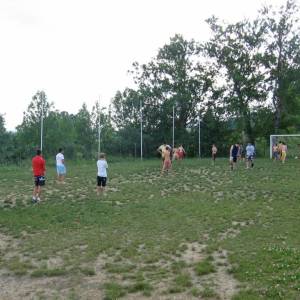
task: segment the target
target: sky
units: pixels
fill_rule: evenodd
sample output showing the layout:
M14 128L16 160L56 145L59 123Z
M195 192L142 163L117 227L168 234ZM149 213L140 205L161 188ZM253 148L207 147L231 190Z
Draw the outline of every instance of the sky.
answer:
M228 22L233 22L246 18L252 18L263 5L272 5L276 7L286 2L282 0L212 0L208 1L194 0L0 0L0 114L4 114L7 129L12 130L22 122L23 113L27 108L34 94L39 90L45 91L49 101L54 103L55 109L76 113L85 101L89 109L100 99L101 106L107 107L117 91L133 85L132 77L128 74L133 62L148 63L157 53L158 49L168 42L176 33L181 34L187 39L194 39L199 42L209 39L210 32L205 20L213 15Z

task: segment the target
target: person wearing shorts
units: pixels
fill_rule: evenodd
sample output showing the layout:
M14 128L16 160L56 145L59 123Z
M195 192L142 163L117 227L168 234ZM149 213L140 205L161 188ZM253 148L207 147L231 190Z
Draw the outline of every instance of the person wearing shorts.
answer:
M168 146L166 146L164 154L164 159L162 168L161 173L162 176L164 172L167 172L168 173L171 168L172 165L171 160L171 148Z
M211 151L212 153L212 159L213 164L214 166L215 162L217 154L218 149L217 148L215 144L213 144L212 147Z
M107 172L108 166L105 153L100 153L99 158L97 162L97 171L98 169L97 176L97 195L99 195L103 193L105 189L107 182Z
M246 168L249 169L251 165L251 168L255 167L254 166L254 162L253 162L255 151L255 146L250 143L249 142L246 148Z
M287 146L284 141L283 143L282 141L281 154L281 162L284 163L285 163L287 152Z
M42 188L41 187L45 185L45 174L46 170L45 165L45 161L41 154L41 150L38 149L36 152L36 156L33 157L32 162L32 168L34 179L34 187L33 191L32 200L33 203L40 202L41 200L41 192Z
M233 169L235 168L238 156L239 149L239 145L237 143L232 145L231 144L230 151L230 166L231 170L235 170Z
M60 147L59 152L56 156L56 165L57 175L57 179L59 183L64 183L65 176L66 174L66 170L64 158L63 149L61 148Z
M272 150L273 154L273 158L275 162L276 161L279 160L278 147L277 142L274 146L273 144Z

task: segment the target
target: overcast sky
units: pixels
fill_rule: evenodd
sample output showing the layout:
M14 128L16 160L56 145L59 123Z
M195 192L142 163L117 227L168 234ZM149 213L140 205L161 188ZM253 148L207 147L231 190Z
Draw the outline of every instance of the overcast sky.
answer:
M107 106L116 91L132 85L131 77L127 73L134 61L145 63L156 55L158 48L166 44L175 33L181 34L186 38L204 42L209 36L209 30L204 20L213 15L230 22L239 20L245 17L252 17L256 15L257 10L265 4L277 6L286 2L282 0L214 0L205 1L197 0L0 0L0 113L5 114L6 128L12 130L22 122L22 115L37 90L45 90L49 101L54 102L56 109L76 113L84 101L90 109L100 95L102 104Z

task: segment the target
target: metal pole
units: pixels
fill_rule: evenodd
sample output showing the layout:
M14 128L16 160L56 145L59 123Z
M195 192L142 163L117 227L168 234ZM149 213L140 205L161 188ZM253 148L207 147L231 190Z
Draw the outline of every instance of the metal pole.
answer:
M274 136L270 135L270 159L272 159L272 152L273 144L272 143L273 137Z
M175 115L174 104L173 107L173 120L172 135L172 149L174 149L174 140L175 126Z
M142 106L142 100L140 100L140 151L141 161L143 158L143 130L142 132L143 126L143 121Z
M44 101L43 101L44 99L42 91L40 94L39 92L39 96L42 104L40 105L42 105L41 112L41 129L40 144L40 149L42 152L43 148L43 125L44 109Z
M100 101L100 97L99 95L98 106L98 156L100 155L101 147L101 116Z
M198 121L198 146L199 150L198 148L199 153L198 154L200 159L201 157L201 121L200 116L199 114Z

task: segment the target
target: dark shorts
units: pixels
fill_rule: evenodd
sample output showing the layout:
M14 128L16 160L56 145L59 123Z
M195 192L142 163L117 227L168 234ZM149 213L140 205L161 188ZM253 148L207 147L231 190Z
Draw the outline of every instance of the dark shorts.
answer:
M107 178L108 177L103 177L97 176L97 186L100 186L105 187L106 186Z
M232 160L235 164L237 161L237 156L232 156Z
M253 155L247 155L247 160L249 161L253 161Z
M45 177L43 176L34 176L34 182L35 186L44 186L45 184Z
M217 154L215 153L212 154L212 159L215 160L217 156Z

